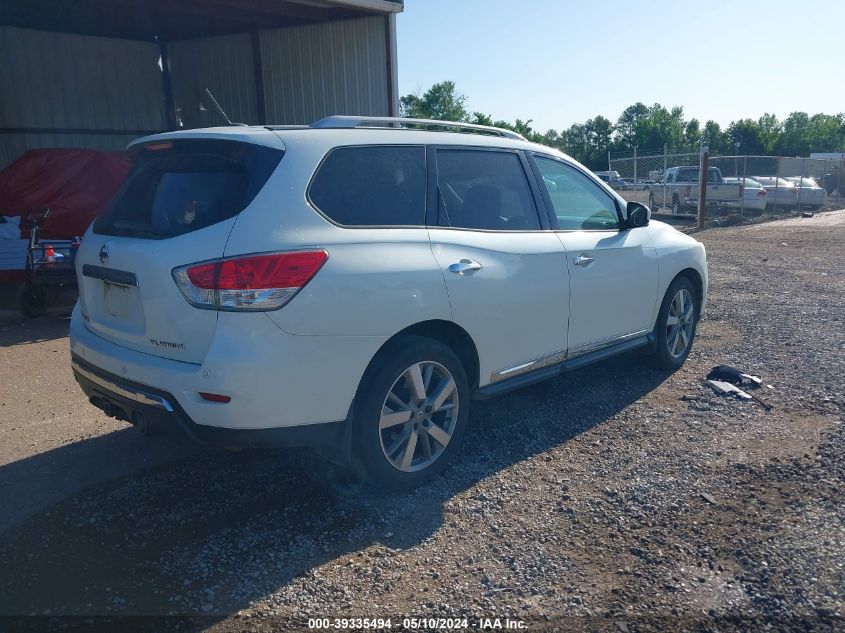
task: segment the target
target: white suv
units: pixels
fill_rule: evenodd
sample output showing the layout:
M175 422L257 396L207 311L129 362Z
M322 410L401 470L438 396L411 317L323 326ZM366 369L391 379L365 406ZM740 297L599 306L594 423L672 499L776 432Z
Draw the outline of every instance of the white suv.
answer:
M70 327L73 370L91 403L149 432L178 426L202 441L239 446L308 445L318 446L379 485L405 489L431 479L455 457L466 429L471 399L499 394L628 350L644 347L664 368L677 369L688 356L707 292L706 252L700 243L664 224L650 221L647 207L626 202L572 158L506 130L429 121L332 116L307 127L231 127L170 133L140 139L130 146L136 165L112 206L87 231L76 259L80 293Z

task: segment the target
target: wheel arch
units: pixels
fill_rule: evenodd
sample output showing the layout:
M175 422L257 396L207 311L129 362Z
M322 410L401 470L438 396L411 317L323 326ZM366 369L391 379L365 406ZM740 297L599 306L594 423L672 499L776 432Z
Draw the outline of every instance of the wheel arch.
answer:
M682 270L674 276L670 282L669 287L677 279L681 277L686 277L691 282L696 293L696 321L701 317L701 308L703 304L704 286L701 274L694 268L689 267Z
M449 347L460 359L466 372L471 391L478 387L480 366L477 348L472 338L465 329L450 321L438 319L434 319L416 323L401 330L388 339L377 351L366 368L360 384L364 384L364 379L371 371L382 355L388 353L405 338L413 336L435 340Z

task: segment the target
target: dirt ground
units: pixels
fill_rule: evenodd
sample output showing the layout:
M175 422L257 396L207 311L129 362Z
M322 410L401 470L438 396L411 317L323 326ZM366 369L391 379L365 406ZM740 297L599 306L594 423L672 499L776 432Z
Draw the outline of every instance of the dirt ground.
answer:
M688 363L673 375L651 368L635 353L489 401L475 403L463 458L439 480L409 495L383 494L362 485L306 450L228 452L204 448L179 437L144 438L128 425L110 419L86 402L70 373L66 313L26 322L13 318L0 329L0 630L72 629L262 631L308 628L308 618L391 618L392 628L404 628L403 617L466 618L468 629L478 628L482 618L512 618L531 627L622 632L672 630L844 630L845 617L845 427L845 210L812 217L697 232L707 248L711 277L710 300ZM712 365L735 365L765 379L758 393L774 410L716 396L701 381Z

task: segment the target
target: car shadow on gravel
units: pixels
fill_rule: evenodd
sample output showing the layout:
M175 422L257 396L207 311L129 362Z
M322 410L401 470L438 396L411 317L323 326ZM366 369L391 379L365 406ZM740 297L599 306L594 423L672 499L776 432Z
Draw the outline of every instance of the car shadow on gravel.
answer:
M9 312L0 316L9 316L7 321L0 318L0 347L10 347L16 345L55 340L67 337L71 318L67 309L56 309L44 316L34 319L26 319L18 314Z
M496 399L475 403L462 457L442 478L407 495L377 492L305 450L224 452L208 451L98 484L63 499L0 535L0 615L204 615L200 629L273 593L296 605L297 598L284 590L300 579L314 591L338 591L337 587L319 585L321 565L354 565L357 553L369 547L376 557L380 546L397 551L412 548L437 532L444 522L444 505L479 482L537 454L543 453L602 423L667 379L668 373L644 367L637 355L629 354ZM122 460L121 451L92 439L0 467L0 486L20 479L21 473L42 474L41 486L60 485L62 478L99 460ZM40 469L49 456L63 467ZM144 450L140 439L121 450Z

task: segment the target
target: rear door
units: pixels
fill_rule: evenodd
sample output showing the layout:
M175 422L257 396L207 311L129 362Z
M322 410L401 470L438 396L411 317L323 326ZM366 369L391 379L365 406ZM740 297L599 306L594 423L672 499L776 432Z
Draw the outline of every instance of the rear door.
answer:
M620 230L620 214L614 197L578 168L554 157L537 154L533 156L543 186L547 204L553 209L557 235L566 250L570 290L568 343L569 355L574 356L596 350L649 332L654 322L658 288L658 272L656 252L645 229Z
M538 213L539 190L527 175L530 168L524 156L518 151L482 148L441 147L435 150L429 168L430 177L429 204L429 234L433 251L445 279L454 321L468 331L477 346L480 358L480 384L512 377L564 359L569 299L569 285L564 248L550 229L549 220Z
M109 209L95 221L83 240L76 261L81 307L88 329L106 340L131 349L176 360L201 363L216 329L217 311L193 308L182 295L172 276L173 269L184 264L221 257L238 213L256 197L283 155L282 149L243 142L207 139L157 140L135 146L132 150L135 166Z

